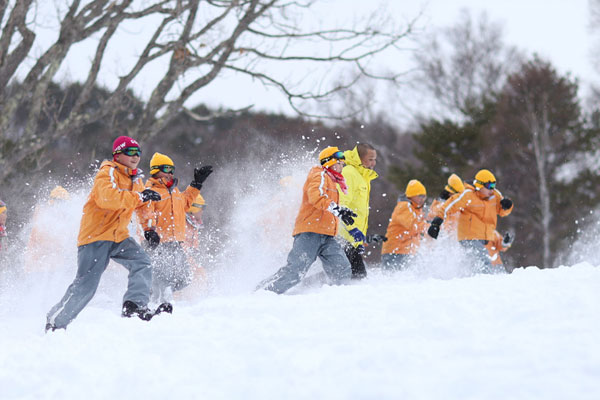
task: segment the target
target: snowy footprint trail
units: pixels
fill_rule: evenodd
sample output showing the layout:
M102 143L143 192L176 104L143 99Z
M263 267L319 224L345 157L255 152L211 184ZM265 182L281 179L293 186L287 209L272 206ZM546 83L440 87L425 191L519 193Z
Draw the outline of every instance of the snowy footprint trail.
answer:
M202 398L206 399L313 398L342 399L566 399L600 399L600 345L597 338L600 330L600 268L583 263L551 270L519 269L510 275L481 276L446 280L416 277L401 273L390 277L372 273L370 279L353 285L304 290L286 296L263 292L215 296L192 302L178 302L173 315L162 315L149 322L120 318L118 300L99 295L65 331L43 334L44 312L41 305L20 308L14 303L0 311L0 383L2 399Z

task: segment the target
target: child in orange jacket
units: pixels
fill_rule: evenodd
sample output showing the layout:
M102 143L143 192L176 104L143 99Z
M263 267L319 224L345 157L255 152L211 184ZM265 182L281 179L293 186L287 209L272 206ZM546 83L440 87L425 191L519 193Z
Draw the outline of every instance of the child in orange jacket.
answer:
M493 270L489 254L485 246L488 242L494 239L494 233L496 228L498 215L502 217L509 215L513 208L513 201L503 196L496 188L496 178L489 170L483 169L476 174L473 186L468 186L460 195L448 199L444 206L445 217L459 212L457 233L459 242L474 261L474 272L491 273ZM434 238L438 236L441 225L445 218L437 217L432 221L427 233Z
M436 217L444 218L444 205L447 200L451 198L456 198L456 196L463 192L465 188L465 186L461 178L455 174L451 174L447 181L447 184L438 197L434 200L429 208L429 211L427 215L427 221L430 222ZM445 232L454 234L457 228L458 212L453 213L455 214L445 216L443 228Z
M406 199L400 199L393 212L386 234L387 240L382 247L382 268L388 270L400 270L405 268L410 259L417 251L423 236L427 228L423 211L423 206L426 199L426 190L423 184L417 180L412 180L408 183L405 192Z
M137 242L129 236L128 224L131 220L133 212L144 206L147 202L160 200L160 194L148 189L144 190L141 173L137 168L140 160L141 150L137 141L127 136L121 136L113 142L113 161L103 161L95 178L93 186L87 201L84 206L78 239L78 267L75 279L68 288L63 298L47 314L46 332L50 330L63 329L77 316L92 298L96 291L102 275L111 259L122 265L129 270L128 287L123 299L122 317L136 316L144 320L150 320L155 313L147 308L150 294L151 278L150 259Z
M328 147L319 154L320 166L316 166L311 169L303 188L302 202L297 216L293 233L294 243L287 259L287 264L272 276L261 283L258 287L280 294L298 284L314 262L318 256L321 259L324 271L333 283L339 284L351 279L351 269L349 261L341 246L335 239L338 232L338 217L347 225L352 225L356 214L347 208L339 206L339 200L338 185L343 192L347 190L344 178L341 172L344 165L344 154L336 147Z
M150 203L143 211L141 220L145 237L148 242L153 269L152 300L161 303L172 301L172 293L184 289L191 281L191 270L183 244L186 238L186 212L199 194L204 181L212 172L212 166L206 166L195 170L193 182L182 192L177 188L178 179L174 177L175 166L171 158L161 153L155 153L150 162L150 171L151 177L146 184L146 188L154 190L162 196L160 201Z

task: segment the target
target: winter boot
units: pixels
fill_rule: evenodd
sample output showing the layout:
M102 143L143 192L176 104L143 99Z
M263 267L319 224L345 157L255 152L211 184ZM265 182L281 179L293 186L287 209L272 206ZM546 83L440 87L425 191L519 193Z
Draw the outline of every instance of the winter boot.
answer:
M133 316L137 316L141 319L145 321L150 321L155 314L146 307L140 307L133 302L128 300L123 303L122 313L121 316L129 318Z
M45 332L48 333L46 332L50 331L54 332L57 328L53 325L51 323L47 323L45 327Z
M160 304L155 311L154 314L157 315L163 312L165 312L171 314L173 310L173 307L171 303L167 302Z

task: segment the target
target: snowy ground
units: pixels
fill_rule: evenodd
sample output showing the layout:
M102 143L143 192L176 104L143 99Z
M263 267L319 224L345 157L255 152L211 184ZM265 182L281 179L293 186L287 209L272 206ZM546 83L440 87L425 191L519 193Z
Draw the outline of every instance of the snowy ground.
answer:
M585 264L551 270L519 269L511 275L483 276L446 280L397 275L391 277L377 276L355 285L304 290L290 296L261 293L209 297L197 302L180 302L172 315L160 316L150 322L120 318L118 304L100 296L66 330L44 335L43 330L45 308L2 306L0 334L0 399L206 398L211 399L285 398L370 399L600 399L600 347L599 340L600 268Z
M372 268L368 279L348 286L300 287L285 295L252 291L256 283L283 264L291 242L289 233L264 231L263 235L275 235L275 240L255 240L257 233L247 234L264 215L257 211L247 213L257 199L246 195L240 216L233 215L238 230L231 229L230 240L237 241L222 258L215 259L210 291L188 294L176 301L173 315L161 315L149 322L119 317L120 305L126 282L126 271L117 265L110 266L93 301L66 330L44 334L45 313L58 301L74 276L77 218L63 218L79 214L85 196L77 193L71 202L44 214L60 243L50 246L57 252L36 262L26 252L12 265L1 265L0 283L0 399L272 399L600 399L600 265L595 263L598 243L577 244L577 261L556 269L518 268L511 275L469 276L456 246L440 241L424 246L424 253L409 271L387 276ZM290 232L288 215L277 217L283 231Z

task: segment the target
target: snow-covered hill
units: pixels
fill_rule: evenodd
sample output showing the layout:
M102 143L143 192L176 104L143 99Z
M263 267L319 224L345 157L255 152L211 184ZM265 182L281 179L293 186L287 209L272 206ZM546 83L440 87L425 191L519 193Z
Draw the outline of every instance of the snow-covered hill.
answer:
M600 346L597 335L600 330L600 269L586 263L552 270L520 269L509 275L483 276L446 280L398 275L384 277L373 272L368 280L351 286L304 289L288 296L262 292L210 297L198 301L178 303L173 315L162 315L149 322L120 318L118 301L99 295L65 331L43 334L45 308L31 300L40 293L22 293L7 307L6 298L0 312L0 385L3 399L117 399L146 398L251 399L255 398L330 399L597 399L600 395Z
M34 258L27 252L19 253L12 264L0 268L0 399L390 399L600 399L600 267L584 261L556 269L519 268L509 275L469 275L455 246L442 240L424 247L425 251L410 271L385 276L373 267L367 280L344 286L302 286L285 295L252 291L256 283L283 264L290 245L288 231L296 206L285 204L288 214L278 216L278 229L268 230L256 222L274 214L255 211L261 204L248 195L231 217L237 224L227 232L232 247L213 263L211 288L199 293L187 293L176 301L173 315L161 315L149 322L120 318L121 297L126 285L126 271L117 265L108 267L96 296L67 330L44 334L45 313L59 300L74 275L78 218L85 195L82 191L71 202L42 214L53 235L63 245L53 245L51 255ZM594 259L598 243L577 246L578 260ZM255 240L258 234L250 229L260 229L265 240Z

